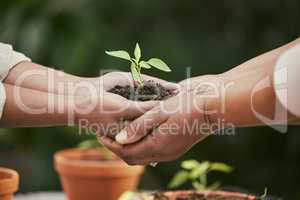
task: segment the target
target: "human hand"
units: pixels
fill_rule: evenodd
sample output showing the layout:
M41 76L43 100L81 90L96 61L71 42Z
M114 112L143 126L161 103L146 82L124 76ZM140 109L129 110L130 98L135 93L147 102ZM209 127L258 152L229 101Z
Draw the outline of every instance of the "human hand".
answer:
M185 124L189 125L196 121L209 127L217 120L221 119L236 127L261 125L282 123L282 117L285 120L292 120L292 115L285 116L286 110L282 109L282 105L277 102L272 81L274 77L274 65L282 54L296 44L299 44L299 40L250 60L219 76L210 76L194 78L181 82L184 90L184 94L194 94L183 97L179 95L163 102L129 125L117 136L115 141L105 136L101 137L102 142L127 162L130 164L146 164L159 161L166 161L174 159L178 157L186 151L194 144L207 136L207 134L203 134L203 128L197 131L187 131ZM168 108L175 111L171 114L162 108ZM171 127L172 124L178 125L173 132ZM272 120L266 120L265 116L270 116ZM279 119L273 120L273 119L279 113ZM209 112L222 110L221 114L214 112ZM203 108L200 113L196 107ZM208 134L214 131L208 128ZM204 79L208 83L202 84ZM180 96L184 101L179 101Z
M98 133L104 135L109 135L110 137L121 129L127 121L130 121L140 116L155 106L158 102L154 101L142 102L132 101L115 94L108 92L109 90L117 85L121 86L132 85L135 84L130 73L118 72L112 72L97 78L88 79L91 87L87 88L83 87L77 93L77 109L76 120L77 124L81 124L87 125L93 129ZM170 89L176 89L178 84L171 83L154 77L143 75L144 81L152 80Z
M116 136L116 140L105 136L100 137L101 142L111 150L118 155L129 164L133 165L174 160L190 149L193 145L202 140L215 131L211 125L213 122L213 116L208 112L212 105L205 96L205 94L209 94L204 90L199 94L196 90L186 92L182 91L180 94L161 103L128 125Z

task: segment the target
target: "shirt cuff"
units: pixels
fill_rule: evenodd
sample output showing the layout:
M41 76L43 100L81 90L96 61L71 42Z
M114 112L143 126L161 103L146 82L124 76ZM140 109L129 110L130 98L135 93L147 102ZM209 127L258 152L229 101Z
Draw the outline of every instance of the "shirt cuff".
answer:
M19 63L23 61L31 61L30 59L23 54L18 52L14 51L11 45L0 43L0 81L3 81L7 76L10 70Z

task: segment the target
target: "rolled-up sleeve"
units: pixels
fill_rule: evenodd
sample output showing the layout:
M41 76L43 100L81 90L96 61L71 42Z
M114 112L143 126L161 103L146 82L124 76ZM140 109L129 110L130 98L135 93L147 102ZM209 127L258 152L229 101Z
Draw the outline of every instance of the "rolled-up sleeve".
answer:
M18 52L14 51L11 45L0 43L0 118L2 117L3 111L5 105L6 99L6 94L5 89L2 83L3 81L7 76L10 70L19 63L23 61L30 61L30 59L23 54Z
M276 63L274 70L274 86L277 97L279 101L289 112L298 117L300 117L300 44L284 52Z

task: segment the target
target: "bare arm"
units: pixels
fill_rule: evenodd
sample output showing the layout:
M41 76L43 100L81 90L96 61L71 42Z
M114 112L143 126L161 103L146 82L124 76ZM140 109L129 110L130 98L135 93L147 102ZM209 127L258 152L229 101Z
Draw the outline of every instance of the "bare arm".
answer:
M218 113L213 117L221 118L233 123L237 126L244 126L263 125L267 123L268 125L275 124L287 123L292 125L299 124L299 117L297 117L288 112L284 106L279 102L274 88L273 79L274 68L277 61L282 54L296 45L300 45L300 39L298 39L284 46L252 59L219 76L223 83L227 86L224 93L224 99L216 101L212 101L212 107L218 107ZM264 121L266 116L269 120Z
M65 73L62 71L60 71L37 64L30 62L26 61L20 63L10 70L10 71L4 82L11 85L15 85L21 87L40 91L63 95L72 95L73 91L70 90L70 87L74 88L75 85L81 82L90 82L94 81L95 83L95 78L86 78L80 77ZM80 91L83 92L83 90Z
M153 107L156 102L151 102L139 103L138 107L136 103L114 94L106 92L111 88L117 85L128 85L133 84L132 76L128 73L109 73L100 77L91 78L79 77L39 65L31 62L27 57L20 53L14 51L10 45L0 43L0 54L2 55L0 65L0 80L4 82L0 87L0 116L3 112L0 122L0 127L25 127L48 126L54 126L65 125L76 122L82 118L89 119L88 121L104 124L116 123L125 118L132 118L141 115L141 110ZM158 82L171 85L165 81L152 77L144 76L145 80L155 80ZM112 109L120 112L109 113L106 111ZM76 109L78 104L80 108Z
M15 127L32 127L53 126L66 125L68 121L67 114L68 104L66 99L64 96L53 94L48 94L44 92L13 86L8 84L4 84L7 96L3 114L0 120L0 128Z

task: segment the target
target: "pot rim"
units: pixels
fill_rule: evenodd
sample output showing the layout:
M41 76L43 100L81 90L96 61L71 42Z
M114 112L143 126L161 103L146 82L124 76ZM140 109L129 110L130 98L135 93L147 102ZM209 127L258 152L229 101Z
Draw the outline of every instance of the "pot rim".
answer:
M4 178L0 178L0 195L6 194L13 193L17 191L19 186L19 175L17 171L11 169L0 167L0 173L7 175L8 176Z
M94 153L98 151L102 152L101 149L88 149L70 148L72 149L67 149L56 152L54 156L54 162L55 168L59 173L72 175L85 176L130 176L141 175L144 170L144 166L131 166L127 165L124 161L118 159L105 161L83 160L79 158L86 152L90 152ZM70 156L68 159L67 156Z
M216 191L209 191L199 192L191 190L179 190L175 191L171 191L161 192L163 194L167 196L169 195L170 196L178 195L183 193L186 194L193 194L191 193L203 194L207 197L211 197L218 196L223 197L240 198L247 200L256 200L257 198L256 196L249 194L234 192L229 192L220 190Z
M69 148L71 149L67 149L61 150L59 151L54 154L55 161L58 162L72 165L77 164L75 165L94 166L103 167L107 166L112 167L112 165L117 165L119 168L120 164L124 165L128 166L127 165L124 161L117 159L101 161L102 160L83 160L79 158L67 158L68 155L73 154L78 154L78 157L80 153L82 155L86 152L96 152L96 150L102 152L102 151L103 150L94 148L92 149L87 149L73 148Z

